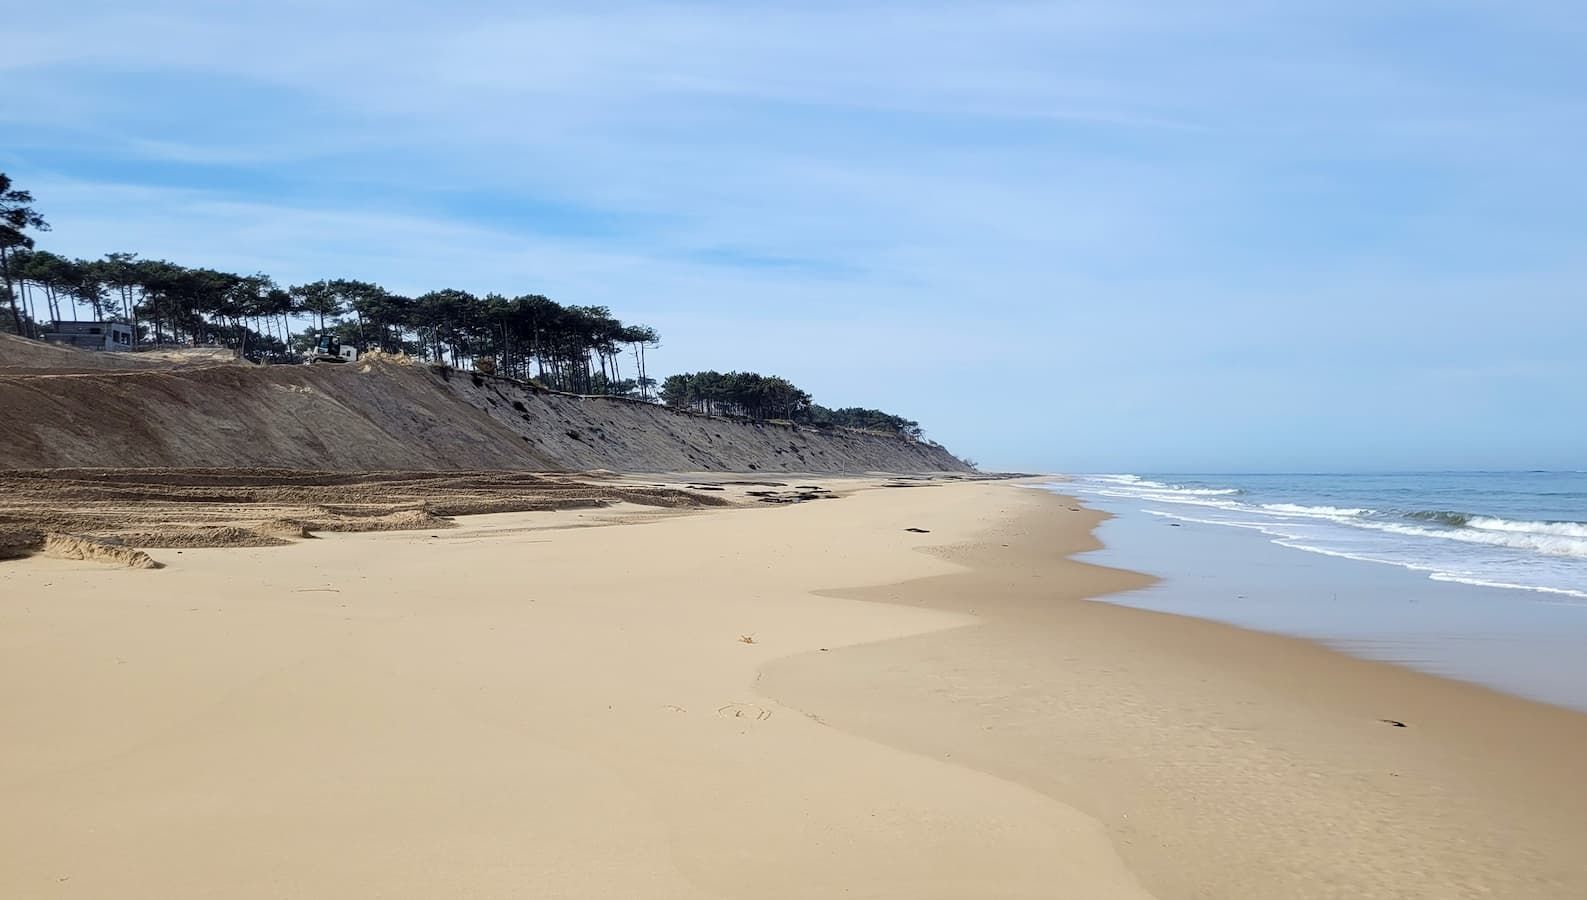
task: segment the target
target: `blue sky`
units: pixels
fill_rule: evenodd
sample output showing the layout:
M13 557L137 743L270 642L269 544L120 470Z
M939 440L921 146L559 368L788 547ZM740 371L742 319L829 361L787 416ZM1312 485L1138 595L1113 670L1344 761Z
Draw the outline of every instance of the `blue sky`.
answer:
M87 257L117 250L299 281L336 276L373 279L400 293L454 287L606 305L663 333L652 371L744 368L787 375L829 405L876 405L920 419L934 437L989 467L1077 471L1343 470L1484 467L1583 467L1587 459L1587 18L1573 2L1157 2L457 3L151 2L39 4L8 13L0 70L0 167L33 192L56 228L41 246Z

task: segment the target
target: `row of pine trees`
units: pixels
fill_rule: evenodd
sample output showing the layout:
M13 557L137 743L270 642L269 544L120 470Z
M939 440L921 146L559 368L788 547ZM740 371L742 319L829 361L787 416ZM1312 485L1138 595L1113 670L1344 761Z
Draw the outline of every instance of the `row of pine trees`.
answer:
M408 354L439 363L502 374L572 393L628 396L704 413L857 428L921 438L918 423L882 411L862 408L827 409L783 377L709 371L669 376L660 386L647 374L646 353L660 345L659 333L649 326L621 322L604 306L564 305L538 294L480 296L458 289L441 289L409 298L367 281L337 279L283 286L264 273L242 275L113 252L100 259L74 259L36 248L33 234L50 230L27 191L13 189L10 178L0 172L0 288L10 312L7 331L38 338L52 321L120 320L133 326L136 345L223 345L256 362L298 363L326 333L361 349Z
M649 395L654 383L644 372L645 352L660 344L654 328L621 322L604 306L565 306L539 294L482 296L447 288L408 298L370 282L338 279L282 287L266 274L243 275L114 253L98 260L69 259L44 250L22 249L11 252L7 270L25 324L83 318L122 320L133 324L138 343L221 344L260 362L292 362L313 346L326 331L361 349L403 353L466 368L485 358L495 371L571 392ZM622 370L622 353L628 351L631 371ZM309 323L294 332L294 321Z
M783 420L822 427L839 426L901 435L920 440L923 431L917 422L878 410L858 407L831 409L814 403L810 394L783 378L748 372L729 372L703 371L669 376L661 383L659 395L662 402L672 407L715 415L735 415L758 419Z

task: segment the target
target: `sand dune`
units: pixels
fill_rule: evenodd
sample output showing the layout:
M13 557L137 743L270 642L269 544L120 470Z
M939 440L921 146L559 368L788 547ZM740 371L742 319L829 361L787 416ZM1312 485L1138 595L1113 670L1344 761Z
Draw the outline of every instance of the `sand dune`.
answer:
M899 438L840 429L826 430L691 415L646 403L550 393L508 380L376 356L352 365L281 366L151 361L142 354L82 352L10 338L0 349L0 468L113 467L262 467L349 471L524 469L543 471L602 469L621 471L913 472L964 471L969 467L938 446Z

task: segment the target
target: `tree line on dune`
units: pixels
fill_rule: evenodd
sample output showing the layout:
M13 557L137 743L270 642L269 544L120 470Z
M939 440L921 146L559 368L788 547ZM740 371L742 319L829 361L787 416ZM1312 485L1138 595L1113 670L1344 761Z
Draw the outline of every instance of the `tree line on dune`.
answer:
M409 354L429 361L505 375L570 393L625 396L703 413L867 429L920 439L922 431L915 422L874 409L825 409L784 378L749 373L702 372L671 376L659 385L647 372L647 352L661 345L655 328L622 322L605 306L565 305L538 294L480 296L458 289L443 289L409 297L362 280L333 279L285 287L264 273L243 275L113 252L98 260L74 259L36 248L33 234L50 230L28 192L14 189L10 178L0 172L0 286L11 316L0 318L7 331L36 339L50 330L46 323L84 319L123 321L132 326L135 346L220 344L257 363L302 362L326 334L360 349Z
M920 439L924 433L917 422L878 410L856 407L832 409L814 403L810 394L782 377L745 372L704 372L670 375L661 383L659 395L662 402L671 407L716 415L733 415L764 420L783 420L824 427L837 426L896 434Z
M654 328L624 323L601 306L566 306L541 295L507 296L443 289L408 298L366 281L335 279L282 287L266 274L243 275L114 253L99 260L70 259L47 251L20 248L10 252L7 269L20 305L12 317L25 335L42 333L38 320L117 319L133 324L137 344L219 344L258 362L297 362L327 333L358 349L403 353L464 368L478 367L575 393L649 395L655 383L645 373L645 351L660 345ZM620 355L629 350L635 371L624 373Z

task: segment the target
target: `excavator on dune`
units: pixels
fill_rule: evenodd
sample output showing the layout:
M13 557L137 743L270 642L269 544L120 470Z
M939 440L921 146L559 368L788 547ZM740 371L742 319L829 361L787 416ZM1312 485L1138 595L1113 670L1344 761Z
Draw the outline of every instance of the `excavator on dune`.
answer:
M343 363L355 361L358 357L358 350L354 346L343 344L338 336L330 334L321 334L315 347L308 355L305 364L334 363Z

